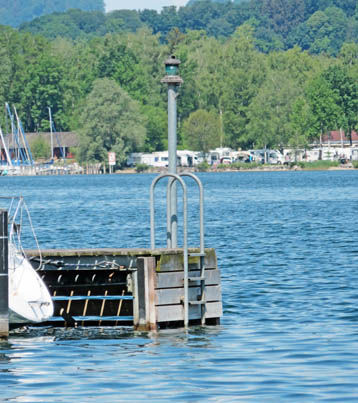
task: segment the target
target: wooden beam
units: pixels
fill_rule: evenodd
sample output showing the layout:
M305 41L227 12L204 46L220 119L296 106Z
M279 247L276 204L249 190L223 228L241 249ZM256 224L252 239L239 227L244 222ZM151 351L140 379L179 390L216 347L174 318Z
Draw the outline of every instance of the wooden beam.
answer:
M156 306L163 305L173 305L182 303L183 293L183 287L179 288L172 288L160 289L156 290ZM213 286L207 286L205 290L205 296L207 302L221 301L221 285L215 285ZM198 285L197 287L189 287L189 300L194 301L199 299L201 295L201 289Z
M153 257L139 257L137 260L137 272L134 278L135 285L134 287L135 291L133 312L134 316L134 328L137 330L146 331L157 330L155 304L155 277L156 259Z
M166 306L160 306L156 307L157 320L158 322L183 321L184 319L184 312L183 305L168 305ZM206 304L206 313L205 315L206 319L215 318L220 318L222 315L222 305L221 301L219 302L211 302ZM201 318L201 307L197 305L189 306L189 320L197 320Z
M172 288L183 287L184 279L184 272L167 272L163 273L159 272L157 275L157 282L156 287L157 289L166 288ZM209 270L205 270L205 285L216 285L220 284L220 270L211 270L207 269ZM194 271L190 272L190 276L196 277L200 275L200 271ZM200 286L199 281L188 284L191 286Z

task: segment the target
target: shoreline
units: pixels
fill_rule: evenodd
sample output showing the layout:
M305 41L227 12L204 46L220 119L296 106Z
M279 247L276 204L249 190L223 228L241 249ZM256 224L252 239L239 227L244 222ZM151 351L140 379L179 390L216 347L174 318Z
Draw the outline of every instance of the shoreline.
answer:
M209 173L236 172L267 172L300 171L331 171L352 170L356 169L350 164L346 164L335 167L331 167L323 168L325 167L315 168L303 168L299 166L295 166L291 167L281 165L273 166L275 165L269 166L257 167L249 169L237 169L229 168L225 169L219 168L216 169L210 168L204 171L200 170L195 167L178 167L178 173L185 172L190 172L194 173L203 172ZM116 171L115 174L159 174L167 172L167 168L160 168L153 167L141 172L137 172L134 168L130 168Z

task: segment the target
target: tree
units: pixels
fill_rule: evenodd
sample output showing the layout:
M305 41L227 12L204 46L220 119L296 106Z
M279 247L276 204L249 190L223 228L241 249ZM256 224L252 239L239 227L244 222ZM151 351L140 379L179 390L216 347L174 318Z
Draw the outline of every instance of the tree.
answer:
M219 146L220 142L220 132L219 117L212 111L208 112L200 109L190 114L190 115L183 125L183 131L185 144L191 149L196 151L200 151L207 155L209 150Z
M225 133L225 145L235 148L242 143L241 139L246 133L246 127L249 121L248 113L250 104L255 97L265 77L266 72L266 68L263 56L254 48L254 40L252 34L252 28L246 25L239 28L227 44L224 51L223 65L221 79L223 82L223 88L221 101Z
M298 97L294 103L290 114L288 127L289 135L288 145L292 147L296 150L300 148L304 148L308 146L310 138L311 117L309 106L306 101L304 97Z
M118 165L121 165L125 160L128 153L140 150L143 147L146 135L145 120L141 114L139 106L137 102L131 99L129 95L117 84L112 80L105 78L95 80L91 93L86 98L80 120L82 128L80 131L81 142L80 143L79 158L81 161L96 162L102 162L107 160L107 152L111 151L116 152L116 160Z
M120 35L107 35L104 39L98 40L94 42L94 51L98 57L97 74L98 78L109 78L113 79L133 97L138 100L143 101L147 96L148 92L148 83L144 72L144 68L139 61L138 57L128 46Z
M147 105L143 105L141 108L142 113L146 118L146 127L147 135L144 148L146 152L161 151L167 148L167 131L168 127L167 122L167 112L160 108L153 106Z
M351 131L358 128L358 85L354 79L347 74L347 70L340 66L330 66L327 70L322 73L323 78L328 82L332 90L335 92L337 105L340 110L337 121L339 128L343 128L347 134L347 136L351 138Z
M276 148L288 143L289 123L289 119L293 104L299 93L299 89L294 81L284 73L280 72L271 71L257 95L253 100L248 109L248 116L249 122L246 128L246 132L241 138L242 144L248 146L262 148L266 147L271 148Z
M317 138L327 131L339 128L338 122L341 111L338 105L338 95L324 77L320 75L307 84L306 95L311 111L311 124L310 129L311 135Z
M302 49L307 50L314 54L325 53L337 55L346 37L346 32L349 21L343 11L336 7L330 7L325 10L316 12L306 21L297 26L290 34L288 38L287 46L299 45Z
M36 137L36 139L32 141L31 146L31 151L33 156L35 160L41 158L47 159L51 157L51 148L49 144L41 137Z
M29 21L40 16L57 12L63 12L69 9L74 8L89 11L97 10L103 12L104 10L104 0L22 0L0 0L0 23L16 27L25 21Z

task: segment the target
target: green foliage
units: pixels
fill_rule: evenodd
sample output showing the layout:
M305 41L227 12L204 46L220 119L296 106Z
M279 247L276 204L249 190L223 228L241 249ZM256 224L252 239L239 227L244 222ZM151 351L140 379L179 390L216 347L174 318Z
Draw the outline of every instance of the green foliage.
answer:
M222 96L220 100L221 104L220 108L223 112L223 121L225 134L224 145L230 145L235 148L239 146L244 146L251 141L247 134L247 126L250 120L249 111L250 105L257 94L265 78L266 70L264 59L260 53L254 49L254 41L252 35L252 28L249 26L244 26L237 30L234 36L227 44L224 51L222 73Z
M336 55L340 49L345 40L349 21L343 10L336 7L329 7L322 11L317 11L306 21L297 26L290 34L288 41L288 45L297 44L303 49L308 50L312 53L318 54L323 52Z
M136 163L135 169L137 173L141 173L146 171L150 168L149 167L147 164L143 163L138 163L137 165Z
M146 9L142 11L118 10L105 15L95 10L102 11L101 7L93 8L83 6L84 0L78 0L76 5L72 6L87 11L73 10L64 11L71 7L56 9L57 13L44 16L22 25L21 29L33 33L38 33L50 38L65 36L72 39L79 38L90 38L112 33L135 32L146 25L155 34L160 34L161 41L169 43L169 54L173 51L183 35L192 30L205 30L208 36L219 38L230 38L238 28L245 24L250 25L253 29L254 42L257 48L265 52L288 49L296 45L315 54L322 52L337 56L344 41L356 41L358 30L358 22L355 14L356 8L355 0L292 0L288 1L276 0L213 1L205 0L191 2L185 7L164 7L161 12ZM9 23L1 12L0 6L0 22L3 15L3 23ZM36 0L37 3L45 0ZM103 0L91 0L100 2Z
M202 162L196 166L197 170L200 172L205 172L209 170L210 168L209 164L205 161Z
M182 8L167 7L161 13L151 10L137 11L121 10L107 14L97 11L70 10L42 17L22 26L20 31L0 25L0 102L16 106L26 131L49 130L48 107L51 107L57 130L72 130L82 133L78 158L84 161L107 161L107 151L116 151L119 165L130 151L152 152L167 149L167 85L160 82L164 74L164 61L173 50L181 61L180 72L185 84L178 89L178 131L179 147L205 152L220 145L234 148L283 147L304 148L330 130L341 129L349 135L352 130L358 130L358 25L352 1L331 0L305 1L292 0L285 11L282 1L274 0L214 3L204 0ZM0 113L0 123L9 132L9 121ZM293 33L298 37L289 45ZM28 34L27 29L42 35ZM293 45L298 42L305 50Z
M146 118L146 126L147 136L145 142L145 146L144 150L147 152L160 151L164 150L166 148L167 132L167 120L168 120L166 111L158 107L147 105L143 105L141 109L142 113Z
M280 72L271 72L260 89L257 95L252 101L248 110L248 116L249 122L247 126L247 133L241 137L246 144L250 144L258 148L279 148L284 144L288 144L289 124L290 120L289 118L292 111L293 105L299 94L299 89L292 83L291 78Z
M31 151L34 159L36 160L41 158L48 159L51 157L51 147L45 139L41 137L38 137L32 141L31 146Z
M127 153L135 151L143 147L146 134L144 117L140 114L140 109L138 103L130 98L130 97L121 87L112 80L106 79L99 79L95 81L91 92L86 98L80 118L81 124L81 142L79 156L80 161L97 162L107 161L107 153L111 151L115 152L117 164L120 165L125 161Z
M22 0L0 0L0 20L2 24L16 27L25 21L29 21L40 16L57 12L62 12L68 9L75 8L88 11L98 10L102 12L104 11L104 0Z
M228 165L237 170L244 170L257 169L257 168L262 166L262 164L255 162L248 163L242 162L237 162L239 161L235 162L230 165Z
M321 161L307 162L301 161L296 164L297 165L301 167L302 169L311 170L317 170L328 169L332 167L336 167L340 166L338 161L320 160Z
M197 110L190 115L183 125L184 142L191 150L200 151L205 154L207 154L209 150L219 146L219 117L212 112L208 112L204 110Z
M358 169L358 161L352 161L352 166L353 164L354 169Z

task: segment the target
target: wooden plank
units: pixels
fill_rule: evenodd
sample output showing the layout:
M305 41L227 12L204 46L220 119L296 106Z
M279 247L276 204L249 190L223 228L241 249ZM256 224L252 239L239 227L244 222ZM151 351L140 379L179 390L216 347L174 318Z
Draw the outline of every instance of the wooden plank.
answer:
M180 288L172 288L162 289L156 290L156 298L155 300L156 306L163 305L170 305L179 304L182 302L184 294L184 287ZM221 301L222 298L221 287L220 285L216 285L212 286L207 286L205 292L206 293L205 297L207 302ZM198 300L198 297L200 297L201 291L200 287L189 287L189 300Z
M134 327L138 330L155 330L156 328L155 294L154 291L155 275L156 259L153 257L141 257L137 259L138 264L137 275L135 278L137 283L135 286L135 298L134 321Z
M158 323L162 322L179 321L184 321L184 309L183 305L168 305L166 306L160 306L156 307L157 321ZM220 318L222 315L222 302L212 302L206 304L206 319L215 318ZM189 306L189 320L200 319L201 315L200 306Z
M183 261L183 254L174 253L172 254L163 254L161 255L157 265L157 271L160 272L175 271L179 271L184 270ZM205 267L209 269L213 269L217 268L217 263L216 254L214 249L205 249L206 256L205 257ZM200 257L189 257L189 270L194 270L199 268ZM199 252L199 250L195 249L195 252Z
M184 281L184 271L180 272L171 272L157 273L156 280L156 289L167 288L174 288L183 287ZM220 274L220 270L217 269L205 270L205 281L206 285L217 285L221 284ZM195 271L190 273L191 276L199 276L201 272ZM198 280L197 282L190 282L190 285L195 286L200 285Z
M146 272L145 273L146 277L147 295L147 321L148 319L147 325L147 329L153 331L157 330L155 303L155 294L156 272L156 259L153 257L147 257L149 258L144 258L147 262Z

